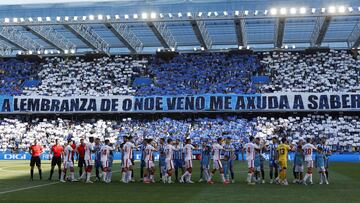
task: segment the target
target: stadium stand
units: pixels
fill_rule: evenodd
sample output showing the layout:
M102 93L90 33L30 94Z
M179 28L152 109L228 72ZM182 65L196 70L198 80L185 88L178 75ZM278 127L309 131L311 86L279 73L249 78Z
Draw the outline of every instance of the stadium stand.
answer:
M135 93L135 89L131 88L131 81L142 71L146 68L147 60L136 60L127 56L123 57L117 56L113 58L107 57L95 59L91 61L87 61L79 58L67 60L62 58L49 58L42 64L38 75L41 80L41 85L34 87L29 87L24 90L24 95L66 96L71 96L75 95L90 96L119 95L131 95Z
M25 81L34 79L35 76L36 78L37 68L36 63L26 61L24 62L18 60L12 59L11 60L1 61L0 64L0 95L18 95L22 94L22 89L23 89L22 85Z
M335 151L343 152L360 151L360 124L358 116L344 116L334 117L327 115L314 115L310 114L303 117L256 117L252 119L247 119L234 116L213 118L209 118L205 117L192 119L180 119L164 118L148 120L126 118L122 120L113 120L91 119L86 120L50 119L35 118L28 121L21 119L11 119L7 118L0 120L0 149L3 151L8 149L17 150L27 150L35 138L48 147L58 138L63 142L70 138L74 138L78 142L81 137L87 137L91 136L98 137L102 139L108 138L114 142L121 142L124 135L133 135L135 144L140 144L145 136L152 137L156 140L162 137L168 137L184 139L185 136L189 135L195 144L200 144L201 139L215 140L219 136L231 137L238 148L245 142L247 142L250 135L261 137L269 141L273 137L280 137L284 135L288 136L294 144L300 139L304 139L311 136L316 141L323 137L327 138L328 145Z
M360 92L360 81L359 77L360 71L360 57L353 58L353 56L345 51L338 51L332 50L328 53L317 52L316 54L309 54L289 52L280 52L264 53L264 56L260 63L265 66L266 74L270 75L271 83L260 88L262 92L338 92L344 91L351 92Z
M201 54L183 54L178 56L167 62L157 58L149 65L149 74L154 77L155 85L141 87L138 91L138 95L165 95L188 94L221 93L249 93L253 91L250 78L255 71L259 68L259 64L255 55L230 55L223 53L205 53Z

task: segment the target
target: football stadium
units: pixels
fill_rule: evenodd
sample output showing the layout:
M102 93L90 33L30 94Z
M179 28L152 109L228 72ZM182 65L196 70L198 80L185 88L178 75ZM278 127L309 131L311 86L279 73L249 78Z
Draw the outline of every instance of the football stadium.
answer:
M192 202L234 202L267 203L278 202L351 203L360 202L360 1L356 0L91 0L0 0L0 203L17 202Z

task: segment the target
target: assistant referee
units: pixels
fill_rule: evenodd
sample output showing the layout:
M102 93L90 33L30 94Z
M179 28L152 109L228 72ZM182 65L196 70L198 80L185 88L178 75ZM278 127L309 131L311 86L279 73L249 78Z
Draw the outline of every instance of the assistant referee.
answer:
M54 144L51 148L51 153L53 154L51 162L51 167L50 176L48 180L51 180L53 175L55 166L57 165L58 167L59 180L60 180L61 172L61 165L62 161L61 157L63 152L64 151L63 146L61 146L58 139L55 140L55 146Z
M34 170L34 166L36 165L38 169L40 178L40 180L42 180L42 176L41 163L40 155L41 155L43 151L43 147L39 144L38 144L37 140L35 140L33 145L29 147L29 152L31 155L32 156L30 161L30 165L31 169L30 172L31 176L30 180L33 180Z

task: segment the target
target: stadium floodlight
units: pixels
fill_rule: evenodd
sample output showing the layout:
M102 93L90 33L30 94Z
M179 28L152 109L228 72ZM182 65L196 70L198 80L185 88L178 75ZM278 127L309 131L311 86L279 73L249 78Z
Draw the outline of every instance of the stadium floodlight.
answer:
M270 14L273 15L277 15L277 9L275 8L271 8L270 10Z
M87 18L87 16L83 16L82 19L84 22Z
M9 18L5 18L4 21L6 23L10 23L10 19Z
M284 48L287 49L288 49L288 45L285 45Z
M348 7L348 11L351 12L353 12L353 8L352 7Z
M106 15L106 19L109 20L111 20L111 16L110 15Z
M115 19L118 20L120 19L120 16L119 15L115 15Z
M57 54L60 54L61 53L60 50L57 50Z
M338 12L341 13L345 13L346 9L345 6L339 6L338 8Z
M47 55L48 54L48 50L45 50L44 53L45 54Z
M70 53L69 52L69 50L65 49L64 52L66 54Z
M192 17L192 13L191 12L187 12L187 17L191 18Z
M159 48L157 48L157 52L160 52L162 50Z
M300 15L301 14L305 14L307 11L308 10L304 7L301 7L299 10Z
M152 19L156 19L157 17L157 13L155 12L151 12L150 17Z
M20 18L20 22L25 22L25 19L24 18Z
M54 54L54 51L52 50L51 49L50 54Z
M73 19L75 21L79 20L78 19L78 16L74 16Z
M228 13L229 12L225 11L223 12L224 16L228 16Z
M268 14L268 10L265 10L264 13L264 15L267 15Z
M95 19L94 15L89 15L89 20L94 20Z
M255 16L258 15L258 10L255 10L254 13Z
M148 14L145 12L144 11L141 15L142 19L147 19L148 18Z
M295 49L297 47L294 45L292 45L292 48Z
M60 22L61 21L61 17L59 16L57 16L56 19L57 22Z
M326 9L327 8L321 8L321 13L325 13Z
M17 54L20 55L22 54L22 51L18 51Z
M37 54L40 55L42 53L39 51L37 51Z
M173 52L175 52L175 48L173 47L172 46L170 50Z
M316 12L316 8L312 8L311 11L312 15L313 14Z
M18 23L18 18L13 18L13 23Z
M246 11L245 9L244 14L246 17L249 13L249 11L247 10Z
M169 18L172 18L173 17L172 13L168 13Z
M28 18L29 22L33 22L33 18L30 17Z
M103 15L99 15L97 16L98 20L103 20Z
M250 46L248 45L247 44L246 49L250 49Z
M243 49L243 46L238 46L238 49L241 50Z
M129 19L129 15L127 14L125 14L124 17L127 21Z
M180 11L178 14L179 19L180 18L182 17L182 13Z
M64 19L65 21L69 21L69 16L65 16Z
M358 7L358 11L360 11L360 7Z
M297 13L297 9L295 8L290 8L290 14L296 14Z
M192 49L195 51L197 51L197 48L195 47Z
M76 50L75 49L71 49L70 52L71 54L75 54Z
M214 14L217 18L218 15L218 12L215 11Z
M287 13L287 9L285 8L280 8L280 14L282 15L286 15Z
M201 47L201 51L204 51L206 49L203 47Z
M212 13L213 12L208 12L207 16L210 17Z
M160 13L159 16L161 19L164 18L164 14Z
M51 20L51 16L50 18L49 16L45 18L47 22L50 22Z
M28 51L29 56L30 55L33 54L33 51L29 50L31 51Z
M239 11L235 11L235 16L239 16L240 14L240 12Z
M336 11L336 7L334 6L330 6L328 10L329 13L335 13Z
M37 17L37 21L40 22L44 21L43 20L42 17Z

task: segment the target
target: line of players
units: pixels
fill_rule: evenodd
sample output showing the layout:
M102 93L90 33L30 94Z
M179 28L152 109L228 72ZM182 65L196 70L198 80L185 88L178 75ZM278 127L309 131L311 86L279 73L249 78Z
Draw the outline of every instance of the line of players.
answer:
M70 138L64 147L60 145L57 139L55 145L51 147L52 158L50 175L49 180L51 180L53 175L55 166L58 166L60 182L73 181L77 181L74 176L74 154L77 153L80 180L81 178L87 183L93 183L90 179L93 168L95 164L96 180L110 183L112 176L112 164L114 151L118 150L122 152L122 162L121 166L122 174L121 182L126 183L134 181L133 167L134 163L133 156L133 150L138 149L142 152L141 157L141 179L145 184L155 183L155 175L154 152L159 152L159 161L160 177L164 183L173 183L172 178L174 171L177 182L179 175L179 168L183 172L179 179L179 183L193 183L192 178L192 171L193 149L199 148L191 144L191 139L186 139L183 146L178 138L174 141L170 138L161 138L159 143L154 142L152 138L145 139L143 144L136 146L132 141L131 136L125 136L123 144L115 145L107 139L102 145L99 138L90 137L88 143L81 139L79 145L75 145ZM320 175L320 184L324 183L329 184L328 179L328 156L332 154L326 145L324 138L316 148L308 137L305 144L302 139L296 145L289 145L286 138L282 138L280 144L275 136L269 145L265 145L263 141L259 138L250 137L249 142L243 146L241 150L246 153L246 158L248 165L247 183L251 185L258 183L265 183L264 160L263 152L269 151L270 183L275 183L284 185L288 185L286 176L288 157L288 151L295 151L293 173L295 178L294 183L308 184L313 184L312 176L313 166L313 151L317 151L315 158L315 163ZM206 139L202 140L200 168L200 178L199 182L206 181L210 184L213 184L213 177L216 172L219 171L221 179L224 184L234 183L234 160L236 160L235 152L238 151L231 143L231 138L226 138L218 137L214 143ZM31 168L31 179L33 179L33 169L35 165L39 168L39 174L41 179L41 168L40 155L42 152L42 147L35 142L30 148L32 156L30 164ZM210 172L210 166L211 158L213 162L212 170ZM304 177L304 165L308 169ZM92 159L92 153L95 153L95 160ZM66 176L69 169L71 175ZM61 170L61 164L63 164L63 170ZM99 173L101 168L102 174Z

